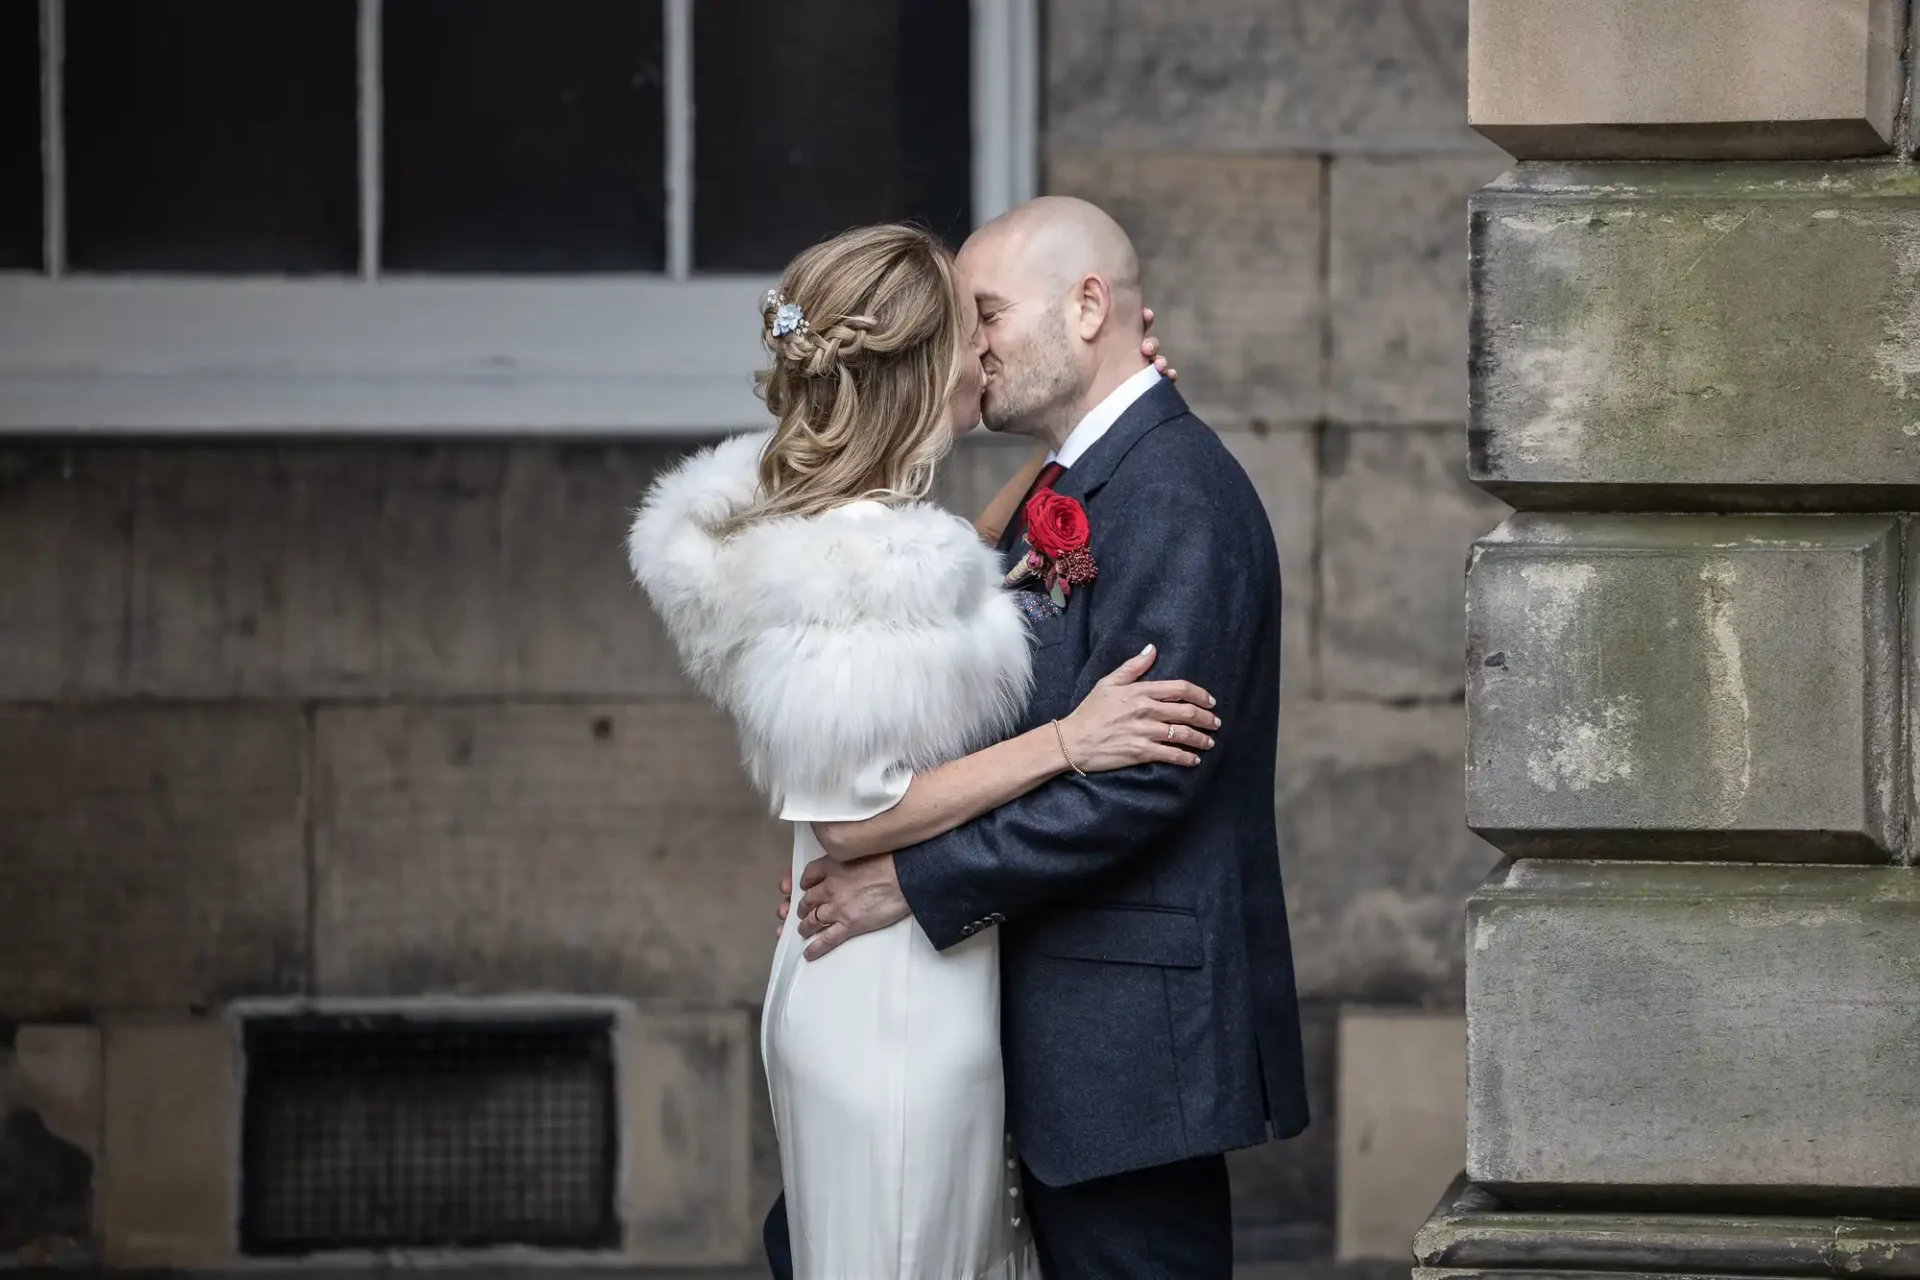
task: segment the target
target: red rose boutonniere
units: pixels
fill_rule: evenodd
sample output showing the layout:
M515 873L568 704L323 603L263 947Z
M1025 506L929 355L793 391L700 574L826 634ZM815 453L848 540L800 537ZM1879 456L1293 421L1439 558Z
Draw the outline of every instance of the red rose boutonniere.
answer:
M1030 548L1024 560L1007 575L1008 586L1038 575L1055 605L1063 609L1072 587L1093 582L1098 572L1089 547L1089 526L1085 510L1078 501L1045 488L1029 498L1025 510L1027 529L1024 537Z

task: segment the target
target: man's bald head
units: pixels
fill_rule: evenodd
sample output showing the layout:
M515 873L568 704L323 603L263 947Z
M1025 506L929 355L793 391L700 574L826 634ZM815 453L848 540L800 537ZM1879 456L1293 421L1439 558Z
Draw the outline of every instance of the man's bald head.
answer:
M1060 439L1092 404L1145 364L1139 350L1143 332L1139 259L1130 237L1111 216L1087 200L1050 195L1022 204L984 225L969 238L959 255L962 284L974 294L987 342L984 417L989 428Z
M982 227L975 238L1003 239L1014 259L1027 269L1064 287L1090 275L1101 278L1130 314L1138 331L1141 290L1139 258L1129 235L1108 213L1088 201L1068 196L1043 196L1011 209Z

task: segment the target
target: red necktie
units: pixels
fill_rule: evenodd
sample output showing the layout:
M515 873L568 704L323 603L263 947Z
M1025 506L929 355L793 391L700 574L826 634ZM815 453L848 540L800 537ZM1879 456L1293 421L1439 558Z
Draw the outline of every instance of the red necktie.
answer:
M1029 501L1033 495L1045 490L1051 490L1067 468L1057 462L1049 462L1040 471L1033 486L1028 495Z

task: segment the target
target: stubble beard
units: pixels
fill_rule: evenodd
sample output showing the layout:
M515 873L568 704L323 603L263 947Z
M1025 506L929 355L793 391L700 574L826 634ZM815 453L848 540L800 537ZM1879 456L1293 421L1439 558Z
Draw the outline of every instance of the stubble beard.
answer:
M1045 438L1051 428L1061 423L1076 395L1076 373L1063 321L1056 329L1038 334L1016 370L997 360L998 395L983 396L982 421L989 431Z

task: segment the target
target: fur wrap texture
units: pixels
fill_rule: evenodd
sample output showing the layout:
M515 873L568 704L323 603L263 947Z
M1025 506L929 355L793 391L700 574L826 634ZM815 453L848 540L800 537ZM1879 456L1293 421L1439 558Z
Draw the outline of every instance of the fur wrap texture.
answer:
M1030 692L1031 660L1024 622L1001 582L999 561L964 520L927 503L894 508L865 502L810 517L783 517L752 524L721 540L711 527L753 500L766 433L733 438L701 451L658 480L644 498L628 535L629 562L697 686L736 721L750 778L779 807L788 795L834 793L876 761L924 770L996 741L1014 726Z

